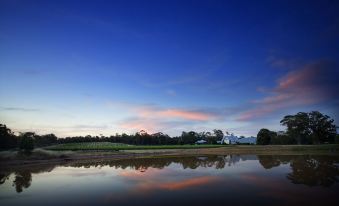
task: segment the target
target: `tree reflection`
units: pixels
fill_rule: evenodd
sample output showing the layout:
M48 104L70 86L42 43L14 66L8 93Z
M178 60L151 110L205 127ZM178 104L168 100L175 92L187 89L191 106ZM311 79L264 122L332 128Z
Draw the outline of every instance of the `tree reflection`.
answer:
M177 157L155 158L136 158L132 159L110 160L95 160L88 162L68 162L52 165L33 165L29 167L8 168L0 167L0 184L3 184L10 179L10 175L13 174L14 176L13 186L18 193L24 192L22 191L28 188L32 183L32 174L36 173L49 172L53 170L56 166L77 167L82 167L86 168L95 167L100 167L107 166L118 169L132 169L136 170L140 172L144 172L151 168L163 169L171 164L177 164L181 165L183 169L195 169L199 167L211 167L217 169L223 169L226 165L231 166L235 164L240 161L244 161L248 159L256 159L256 155L239 156L241 155L229 155L227 156L216 156L194 157Z
M338 182L339 172L338 164L339 160L339 156L288 156L286 155L276 156L258 155L260 156L250 155L228 155L226 156L182 157L150 158L141 158L114 160L107 160L107 159L82 162L65 162L57 164L47 165L34 165L16 168L14 167L8 168L0 167L0 184L3 184L11 179L11 174L14 175L13 186L18 193L23 192L23 190L29 188L32 183L32 174L51 171L57 166L90 168L91 167L99 167L108 166L117 169L126 169L135 170L141 172L145 172L150 168L162 169L172 164L176 164L180 166L184 169L195 169L201 167L219 169L232 166L240 161L254 160L258 159L260 164L266 169L269 169L280 166L282 164L290 164L291 171L287 175L288 180L295 184L302 184L310 186L321 186L328 187Z
M17 193L21 193L25 189L29 188L31 186L32 180L32 174L52 171L57 165L36 165L34 166L22 168L21 166L17 168L0 168L0 185L3 184L10 179L11 174L15 175L14 176L14 179L12 185L15 189Z
M211 167L217 169L222 169L226 166L231 166L235 164L240 161L244 161L252 159L252 160L256 160L258 158L254 155L230 155L226 156L215 156L193 157L177 157L155 158L142 158L128 159L114 160L116 161L108 160L103 160L94 162L82 163L84 162L72 163L67 166L76 167L86 167L84 168L93 167L97 167L108 166L113 167L117 169L121 168L122 169L127 169L125 168L134 169L140 171L145 171L149 168L153 168L162 169L169 166L171 164L177 164L181 165L183 169L195 169L199 167L206 167L204 168Z
M281 164L279 160L279 159L274 156L268 155L260 156L259 154L258 158L261 165L266 169L271 169L271 168L279 166Z
M310 186L316 186L320 185L321 186L328 187L339 181L338 180L339 172L339 168L335 164L336 162L332 159L320 156L318 157L311 157L297 156L291 163L292 173L288 174L287 177L290 180L295 184L304 184Z
M10 175L10 173L1 173L0 176L0 185L5 183L6 179L7 181Z
M19 193L23 191L23 188L27 188L31 185L32 177L31 172L27 170L23 170L25 171L16 172L15 175L15 180L13 182L13 186L15 186L16 191Z
M339 181L339 169L337 165L339 161L339 156L314 156L310 155L290 156L273 156L259 155L258 158L262 166L266 169L270 169L278 166L282 164L290 163L291 171L286 177L294 184L302 184L310 186L321 186L328 187L334 184Z

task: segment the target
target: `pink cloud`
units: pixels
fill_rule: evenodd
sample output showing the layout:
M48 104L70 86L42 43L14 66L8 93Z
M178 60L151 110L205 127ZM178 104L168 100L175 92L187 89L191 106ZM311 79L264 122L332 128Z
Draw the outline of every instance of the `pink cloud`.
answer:
M140 118L157 119L173 119L173 118L177 119L195 121L207 121L214 120L220 118L220 116L210 111L206 111L190 109L180 108L166 108L155 105L154 104L142 105L126 103L112 102L108 102L107 106L112 107L120 107L124 109L128 110L134 114L136 116Z
M133 186L122 194L116 195L116 193L110 194L104 196L104 202L110 202L115 200L124 199L127 197L145 196L149 196L156 192L160 190L167 191L178 191L187 189L192 188L200 187L220 182L224 179L217 176L210 176L190 177L186 177L183 179L171 180L167 178L164 178L164 175L168 177L174 174L172 173L164 172L164 170L159 170L158 172L148 175L132 173L130 175L128 172L121 175L119 175L127 180L133 181ZM148 170L145 172L143 173L148 173Z
M179 181L167 182L159 182L145 183L141 183L139 186L138 190L140 190L145 191L161 189L166 190L180 190L192 187L195 187L214 183L221 179L222 178L211 176L205 176L201 177L197 177Z
M166 127L165 123L161 122L158 122L154 120L146 119L130 119L120 123L119 126L124 129L134 130L136 131L145 130L146 132L153 133L158 131L161 129Z
M136 110L139 116L146 118L154 118L171 119L175 118L179 119L197 121L207 121L211 120L216 119L216 115L206 112L195 111L182 109L171 108L167 109L155 107L141 107Z
M254 108L240 114L237 120L242 121L246 121L261 117L272 113L278 110L288 108L299 106L312 105L323 102L336 97L335 90L337 83L335 79L335 71L331 62L325 61L319 61L314 63L305 65L305 66L297 70L288 73L277 81L277 86L274 88L269 90L269 95L261 99L252 101L254 104Z
M113 108L118 109L116 108L123 109L128 114L130 115L129 118L124 119L118 122L117 121L117 126L121 129L134 132L136 131L145 130L149 133L157 132L160 131L164 132L175 129L179 131L185 130L184 125L191 125L195 122L201 123L206 122L217 120L224 118L220 111L218 114L215 109L208 108L202 109L171 108L160 107L160 106L153 104L136 104L125 102L116 102L107 102L107 106Z
M173 108L163 108L151 105L147 105L145 106L137 106L129 107L128 109L133 112L134 118L127 119L119 123L119 126L124 129L135 130L133 131L145 130L150 133L167 130L171 128L180 126L188 122L197 121L211 121L221 118L215 114L210 112L200 111L196 111L183 109Z

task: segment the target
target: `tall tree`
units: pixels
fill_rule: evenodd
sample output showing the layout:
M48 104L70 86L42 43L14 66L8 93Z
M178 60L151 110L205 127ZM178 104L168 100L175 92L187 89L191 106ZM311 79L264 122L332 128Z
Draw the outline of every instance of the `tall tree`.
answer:
M0 124L0 149L4 149L15 148L17 145L17 138L11 130L12 129L7 128L6 125Z
M317 111L313 111L309 113L309 125L311 132L311 136L314 144L324 143L326 142L330 143L334 143L335 138L336 134L336 127L334 124L334 120L332 119L328 116L321 113Z
M296 140L297 144L307 144L311 143L310 135L309 122L309 118L307 113L303 112L300 112L295 115L288 115L283 118L280 122L282 125L287 126L287 134L292 137Z
M255 142L259 145L267 145L271 143L271 139L272 139L276 136L278 135L274 132L264 128L260 130L257 135L257 142Z
M194 131L186 132L183 131L181 137L181 142L179 143L184 144L194 144L198 139L198 134L195 132Z
M213 132L216 137L220 140L224 137L224 132L223 134L222 130L218 129L214 129Z
M282 125L287 126L287 135L294 138L298 144L309 144L314 143L312 144L327 143L332 143L335 141L336 131L336 127L334 124L334 120L328 116L316 111L309 112L311 113L300 112L295 115L288 115L283 118L280 122Z

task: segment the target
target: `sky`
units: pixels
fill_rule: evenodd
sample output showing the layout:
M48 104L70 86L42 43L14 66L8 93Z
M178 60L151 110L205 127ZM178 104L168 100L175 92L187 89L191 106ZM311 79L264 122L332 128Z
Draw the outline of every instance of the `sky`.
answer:
M52 1L0 0L0 123L5 124L14 131L34 131L39 134L54 133L61 137L80 135L110 135L124 132L130 134L143 129L150 133L163 132L172 136L180 135L182 131L210 131L220 129L239 135L255 136L262 127L277 131L285 129L278 123L286 115L317 110L332 117L339 125L339 67L339 1L206 1L167 0L107 1Z

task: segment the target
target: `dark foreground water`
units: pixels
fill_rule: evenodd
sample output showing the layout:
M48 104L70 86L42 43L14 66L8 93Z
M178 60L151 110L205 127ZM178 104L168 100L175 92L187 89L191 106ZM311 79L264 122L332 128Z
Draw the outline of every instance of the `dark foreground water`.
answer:
M183 157L144 159L109 161L104 161L93 163L70 163L63 165L51 165L11 168L1 167L0 172L0 205L100 205L104 204L111 205L156 205L160 206L167 205L252 205L256 204L267 205L339 205L339 156L267 156L245 155L231 155L227 156Z

